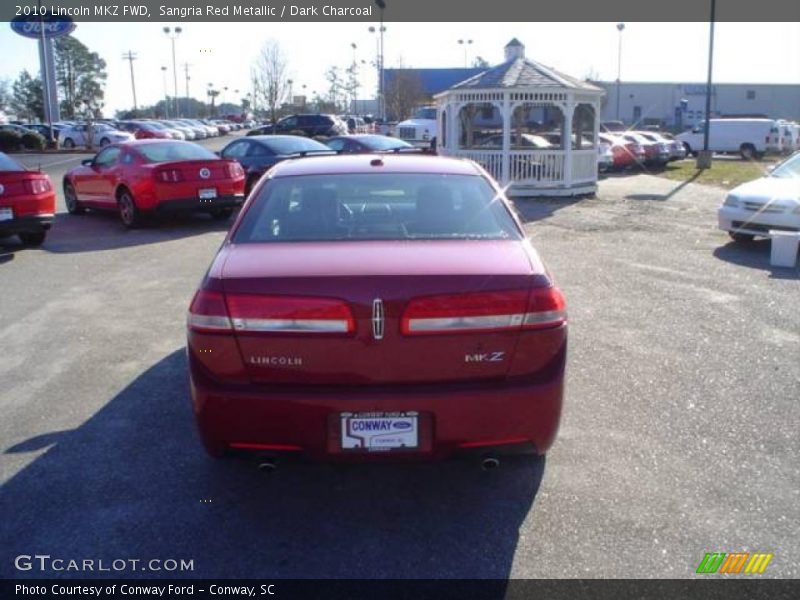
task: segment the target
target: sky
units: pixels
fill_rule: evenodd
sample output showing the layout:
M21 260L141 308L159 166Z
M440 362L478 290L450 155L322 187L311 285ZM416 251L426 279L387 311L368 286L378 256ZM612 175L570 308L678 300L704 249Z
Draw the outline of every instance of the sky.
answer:
M344 69L354 60L353 42L357 61L375 62L377 46L375 35L368 31L369 23L179 23L183 30L176 43L179 95L186 93L183 63L189 62L189 95L204 101L208 82L218 89L229 87L221 101L238 101L248 89L249 72L261 46L269 39L277 40L287 57L295 95L326 92L325 72L332 64ZM502 62L504 45L514 36L526 46L526 57L574 76L616 80L619 36L615 23L389 23L385 35L385 67L464 67L466 46L468 63L479 55L493 65ZM122 54L130 50L139 55L134 66L138 105L152 105L164 96L163 66L167 67L169 94L173 89L171 45L162 28L176 23L147 23L79 23L73 35L107 61L106 114L132 106L130 70ZM800 83L800 23L717 23L715 36L714 81L721 83ZM709 24L705 23L627 23L622 34L622 81L662 81L703 82L706 78ZM14 80L22 69L38 72L37 42L14 34L8 25L0 26L0 44L3 59L0 65L0 79ZM366 64L360 72L361 97L372 98L377 85L377 69ZM472 40L472 44L458 44L458 40Z

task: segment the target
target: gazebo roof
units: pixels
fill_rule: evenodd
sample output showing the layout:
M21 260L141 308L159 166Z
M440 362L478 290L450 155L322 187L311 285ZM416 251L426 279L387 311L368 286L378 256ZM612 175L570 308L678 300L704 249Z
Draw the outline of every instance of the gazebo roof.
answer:
M594 92L603 92L602 88L580 80L526 58L522 57L517 57L474 76L452 86L450 90L490 89L509 88L552 87Z

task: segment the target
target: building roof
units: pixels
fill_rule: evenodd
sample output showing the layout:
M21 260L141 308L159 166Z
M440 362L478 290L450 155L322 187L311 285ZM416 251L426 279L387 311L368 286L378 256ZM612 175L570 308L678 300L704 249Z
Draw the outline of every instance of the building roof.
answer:
M453 90L516 88L545 87L563 88L601 93L602 89L588 82L580 80L526 58L522 57L516 57L501 64L483 71L450 87ZM511 46L515 40L508 43Z
M459 82L472 77L485 71L485 68L435 68L425 69L403 68L385 68L384 73L385 86L389 86L391 82L401 73L406 73L419 78L420 82L425 93L431 96L448 89Z

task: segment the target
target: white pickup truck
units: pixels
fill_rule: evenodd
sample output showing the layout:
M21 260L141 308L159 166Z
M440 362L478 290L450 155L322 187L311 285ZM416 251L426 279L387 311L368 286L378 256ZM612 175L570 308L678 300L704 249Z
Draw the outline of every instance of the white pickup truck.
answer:
M416 147L423 148L431 148L435 143L437 128L437 113L435 107L427 106L417 108L410 119L399 122L396 127L396 137L405 141Z

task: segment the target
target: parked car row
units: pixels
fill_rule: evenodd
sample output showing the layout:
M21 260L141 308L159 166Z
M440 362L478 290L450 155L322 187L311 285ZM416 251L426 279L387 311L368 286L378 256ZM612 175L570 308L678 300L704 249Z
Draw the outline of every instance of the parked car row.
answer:
M137 139L170 139L194 141L227 134L245 128L246 122L237 123L222 119L200 119L178 118L169 119L100 120L90 125L84 122L64 121L54 123L51 130L50 125L38 123L12 124L0 125L0 129L8 129L23 133L31 131L35 132L51 143L57 143L65 149L90 146L103 147L109 144Z

